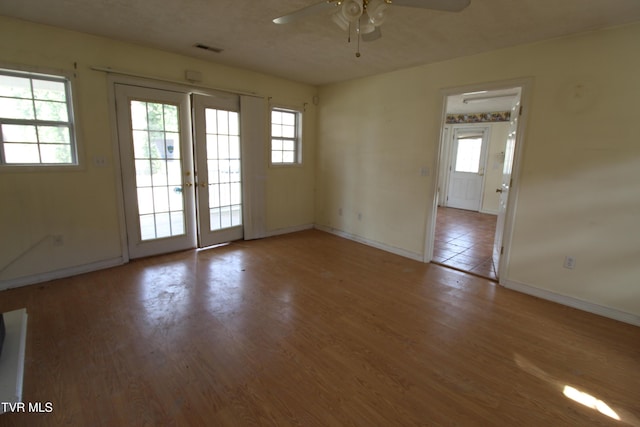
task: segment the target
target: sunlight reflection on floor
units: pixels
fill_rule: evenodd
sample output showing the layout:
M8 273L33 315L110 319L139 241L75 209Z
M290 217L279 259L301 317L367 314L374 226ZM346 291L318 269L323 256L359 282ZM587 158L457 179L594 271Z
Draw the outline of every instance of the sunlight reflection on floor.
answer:
M586 393L567 385L565 385L563 392L565 396L585 406L595 410L607 416L616 420L620 421L620 417L604 402Z
M597 411L602 414L618 421L622 421L633 426L640 426L640 420L629 411L622 408L618 408L614 411L607 403L587 393L577 389L554 377L525 358L518 354L514 354L514 359L517 365L524 371L545 381L561 390L564 396L587 407Z

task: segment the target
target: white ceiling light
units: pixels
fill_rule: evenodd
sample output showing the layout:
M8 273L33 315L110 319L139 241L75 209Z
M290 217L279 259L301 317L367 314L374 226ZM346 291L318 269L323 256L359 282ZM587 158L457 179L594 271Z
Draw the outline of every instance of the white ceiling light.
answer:
M485 102L490 100L503 99L512 98L516 96L518 94L514 93L512 94L498 95L490 96L478 97L468 98L464 98L463 101L464 104L475 103Z
M357 22L356 32L363 34L367 34L373 32L375 28L383 23L384 19L384 12L390 0L344 0L337 3L339 7L332 19L339 27L345 31L350 31L350 24Z
M371 33L376 30L375 29L376 27L365 14L360 19L358 25L357 31L361 34L367 34Z
M365 9L365 5L362 0L343 0L342 3L341 12L344 16L349 22L353 22L358 19L363 13Z
M367 14L370 22L375 26L380 26L384 22L386 10L390 4L384 0L369 0L367 6Z
M461 94L464 96L467 96L481 94L488 93L488 90L481 90L479 91L469 92Z
M336 13L332 15L332 19L334 23L340 27L343 31L348 31L350 27L350 22L343 14L341 9L339 9Z
M375 33L377 28L384 22L385 14L386 9L392 0L338 0L336 2L339 7L332 17L333 22L337 24L343 31L348 31L350 41L351 31L351 24L356 23L355 29L357 37L358 46L356 56L360 57L359 45L361 36L366 35L366 41L374 40L380 36L380 32Z

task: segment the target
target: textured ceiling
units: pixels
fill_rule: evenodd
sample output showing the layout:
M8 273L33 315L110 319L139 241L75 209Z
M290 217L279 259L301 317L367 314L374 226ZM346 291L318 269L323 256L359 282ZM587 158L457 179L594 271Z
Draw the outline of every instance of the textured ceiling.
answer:
M471 0L471 5L460 13L440 12L392 5L382 29L383 38L361 45L362 57L356 58L356 42L347 43L347 35L332 22L329 15L322 13L290 24L276 25L271 19L319 2L319 0L21 0L0 2L0 14L155 47L224 64L245 68L315 85L330 83L501 48L640 20L640 0ZM193 47L197 42L224 49L222 53L204 51Z

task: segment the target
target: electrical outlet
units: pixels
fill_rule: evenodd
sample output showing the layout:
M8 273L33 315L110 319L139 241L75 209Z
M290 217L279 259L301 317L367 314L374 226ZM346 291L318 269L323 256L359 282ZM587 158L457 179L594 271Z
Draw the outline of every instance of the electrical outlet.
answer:
M106 167L107 165L107 160L105 156L94 156L93 158L93 162L96 167Z
M64 243L63 236L58 234L59 235L54 235L52 236L52 240L53 246L59 247L64 245Z
M576 260L575 257L571 256L566 256L563 264L564 268L570 269L574 269L575 267Z

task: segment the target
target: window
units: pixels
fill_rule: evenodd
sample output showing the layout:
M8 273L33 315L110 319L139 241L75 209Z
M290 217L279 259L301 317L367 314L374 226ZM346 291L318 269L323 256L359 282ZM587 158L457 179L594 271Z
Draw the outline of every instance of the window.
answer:
M70 91L70 82L66 77L5 70L0 69L0 165L77 165L72 106Z
M457 141L457 151L455 165L455 172L459 172L478 173L480 169L480 163L483 139L481 138L459 138Z
M276 165L284 165L297 164L301 163L300 142L300 121L301 113L297 111L278 108L273 108L271 115L271 164Z

